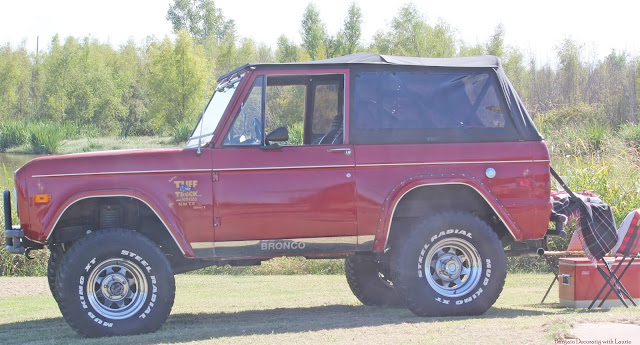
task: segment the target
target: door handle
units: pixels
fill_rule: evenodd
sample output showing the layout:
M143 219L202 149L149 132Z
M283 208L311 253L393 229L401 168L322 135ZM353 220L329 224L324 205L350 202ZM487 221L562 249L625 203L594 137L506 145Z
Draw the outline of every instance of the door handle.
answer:
M351 155L351 148L331 148L333 149L328 149L327 152L344 152L344 154L348 156Z

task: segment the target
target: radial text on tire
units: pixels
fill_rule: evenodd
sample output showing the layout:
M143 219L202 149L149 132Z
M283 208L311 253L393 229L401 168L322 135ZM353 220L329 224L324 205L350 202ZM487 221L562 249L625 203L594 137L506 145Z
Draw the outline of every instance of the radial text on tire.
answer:
M66 253L58 271L56 282L60 309L66 322L79 334L91 337L135 334L153 332L160 328L168 316L173 305L175 290L174 277L168 262L156 244L141 234L123 229L108 229L93 232L76 242Z
M405 235L394 239L391 252L391 270L396 291L410 310L416 315L423 316L479 315L488 310L494 303L501 293L506 275L506 258L501 243L496 234L486 223L474 215L464 212L448 212L421 219L413 224Z

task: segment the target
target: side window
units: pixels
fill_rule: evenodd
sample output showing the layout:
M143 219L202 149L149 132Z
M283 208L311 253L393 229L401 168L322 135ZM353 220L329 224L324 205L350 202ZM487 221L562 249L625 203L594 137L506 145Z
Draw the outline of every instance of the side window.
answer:
M262 143L262 93L263 77L258 77L252 86L251 90L246 98L243 102L239 111L236 115L235 119L224 140L223 145L258 146Z
M304 145L342 144L343 140L343 114L342 110L344 99L344 75L301 76L267 76L266 100L265 133L269 133L279 127L286 127L289 133L289 141L278 144L291 146Z
M277 143L285 146L342 144L344 133L343 109L344 103L344 74L332 74L330 75L282 75L257 77L248 95L242 104L223 142L224 146L261 146L265 137L274 130L282 127L286 128L289 135L289 141Z
M311 142L322 141L323 137L332 131L340 130L342 127L342 112L340 109L340 86L338 82L322 84L315 85L313 92L314 96L313 113L311 131Z
M351 121L351 141L358 144L397 143L461 142L488 141L504 141L519 140L519 135L512 122L495 74L491 70L434 69L422 72L403 72L373 71L354 74L354 94Z
M267 78L266 107L265 126L267 134L279 127L286 127L289 133L289 140L286 142L280 142L279 145L302 145L303 141L303 133L305 114L305 93L306 89L305 85L270 85L270 78Z

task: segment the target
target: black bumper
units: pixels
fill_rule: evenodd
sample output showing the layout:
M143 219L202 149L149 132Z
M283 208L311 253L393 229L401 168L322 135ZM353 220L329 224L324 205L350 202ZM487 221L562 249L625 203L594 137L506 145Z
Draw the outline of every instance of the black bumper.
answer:
M5 236L6 248L9 253L16 254L21 254L25 253L24 240L24 233L19 226L12 226L11 209L11 200L9 191L5 190L3 196L3 200L5 224Z

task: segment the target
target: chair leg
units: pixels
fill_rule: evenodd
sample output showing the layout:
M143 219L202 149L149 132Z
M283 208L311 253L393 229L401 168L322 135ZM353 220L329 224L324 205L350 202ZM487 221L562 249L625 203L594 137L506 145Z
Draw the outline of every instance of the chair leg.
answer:
M615 280L614 285L619 288L617 289L623 294L631 301L634 306L637 306L633 300L633 299L630 294L626 288L621 282L619 277L614 274L608 264L606 262L604 263L611 277Z
M625 301L618 287L615 283L616 282L612 282L612 277L605 272L600 266L596 266L598 271L604 279L605 280L605 284L609 286L611 289L622 302L624 306L628 308L628 306ZM598 296L597 296L592 303L592 306L596 301ZM605 261L605 265L608 269L608 266ZM602 261L604 262L604 258Z
M609 290L603 298L601 302L599 303L598 307L601 307L607 299L613 290L609 289ZM626 255L619 264L618 264L613 272L614 276L622 266L623 263L626 258ZM629 266L627 266L623 271L621 274L621 277L625 273ZM607 285L605 284L602 289L601 291L602 293L602 290L606 289ZM633 262L634 257L631 262ZM600 295L599 293L598 296Z
M544 257L547 263L552 270L552 273L553 271L555 277L549 286L543 298L539 304L543 304L553 286L554 286L555 282L559 280L558 272L558 268L554 266L552 262L549 257L545 256Z

